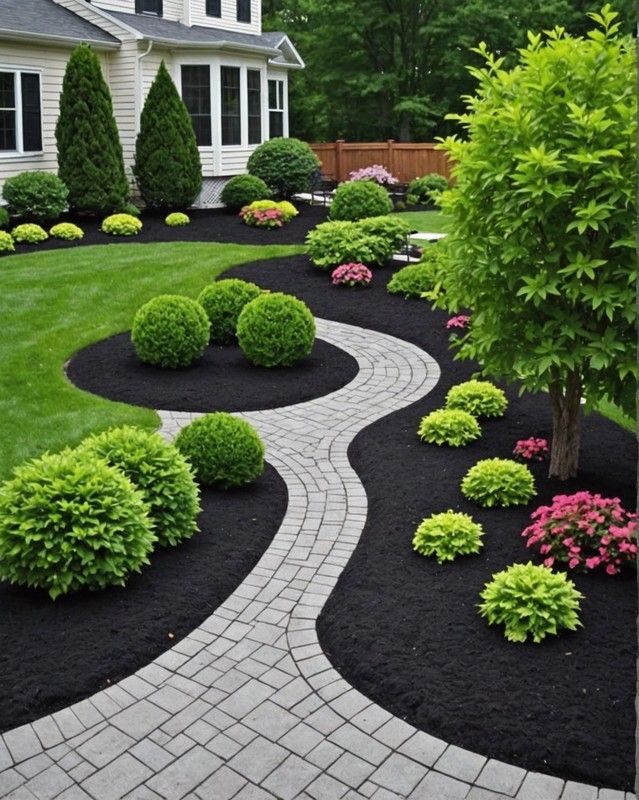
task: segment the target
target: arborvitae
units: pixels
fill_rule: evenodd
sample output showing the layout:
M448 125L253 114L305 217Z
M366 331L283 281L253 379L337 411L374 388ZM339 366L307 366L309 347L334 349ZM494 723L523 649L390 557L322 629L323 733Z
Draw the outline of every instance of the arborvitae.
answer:
M73 51L66 69L60 101L60 113L56 128L58 152L59 175L69 190L69 204L72 209L80 212L103 213L121 209L128 200L129 188L124 169L122 148L113 111L110 91L103 77L98 58L88 45L82 44Z
M134 172L140 192L147 206L155 208L182 208L190 206L200 191L202 184L201 164L193 126L188 112L165 66L163 61L146 99L141 116L140 131L137 137Z

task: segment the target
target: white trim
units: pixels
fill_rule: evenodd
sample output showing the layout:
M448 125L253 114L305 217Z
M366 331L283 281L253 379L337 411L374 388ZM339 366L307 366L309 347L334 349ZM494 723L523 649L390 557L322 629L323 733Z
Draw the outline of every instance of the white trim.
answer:
M49 43L70 46L84 42L97 49L103 49L114 50L121 48L121 42L107 42L100 40L93 40L87 38L45 34L30 32L16 31L8 29L0 29L0 38L15 41L25 41L29 42L35 39Z
M218 117L220 120L220 152L232 152L241 150L245 150L248 145L246 143L248 136L246 129L248 126L247 113L246 82L246 66L226 63L220 60L218 71L219 98ZM222 144L222 83L221 70L224 68L237 69L239 73L240 110L240 143L236 144Z
M22 158L27 159L33 157L44 156L45 152L42 148L36 151L24 151L22 100L23 91L22 84L22 73L38 75L40 114L40 133L41 145L44 141L43 118L43 69L39 67L28 67L24 65L12 65L0 63L0 72L12 73L14 77L15 112L15 124L16 150L0 151L0 160L10 159L14 160ZM20 75L19 81L16 79Z

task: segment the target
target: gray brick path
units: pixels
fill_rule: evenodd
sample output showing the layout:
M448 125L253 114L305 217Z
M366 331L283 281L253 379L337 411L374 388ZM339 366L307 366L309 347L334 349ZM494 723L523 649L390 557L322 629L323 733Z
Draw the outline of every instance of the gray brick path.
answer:
M359 374L349 385L323 398L290 407L239 415L254 424L265 441L268 459L286 481L289 494L288 512L270 547L244 582L202 625L151 664L117 684L69 708L0 736L0 797L15 800L289 800L392 800L498 800L506 797L521 800L631 800L631 796L535 774L453 746L416 729L376 705L345 682L323 654L315 632L316 619L356 545L367 518L367 496L347 457L347 448L357 433L372 422L421 398L431 390L439 378L438 364L419 348L389 336L339 323L318 320L318 336L352 354L359 361ZM197 414L161 412L163 434L170 439Z

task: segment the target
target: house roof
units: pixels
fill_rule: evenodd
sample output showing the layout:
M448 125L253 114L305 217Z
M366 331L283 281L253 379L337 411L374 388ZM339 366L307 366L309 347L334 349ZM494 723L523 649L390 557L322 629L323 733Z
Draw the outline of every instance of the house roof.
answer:
M50 0L0 0L0 38L21 39L43 39L56 42L86 42L98 47L117 48L120 44L118 39L69 10Z

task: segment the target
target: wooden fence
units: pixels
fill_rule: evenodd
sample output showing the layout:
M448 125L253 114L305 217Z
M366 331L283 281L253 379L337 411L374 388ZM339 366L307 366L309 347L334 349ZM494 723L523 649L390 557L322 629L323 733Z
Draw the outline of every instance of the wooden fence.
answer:
M309 145L323 164L321 170L323 176L339 181L347 180L350 172L379 163L390 171L400 182L405 183L417 177L430 173L439 173L449 178L449 166L446 154L436 148L434 143L399 143L392 140L374 143L353 143L342 140L330 143L318 143Z

